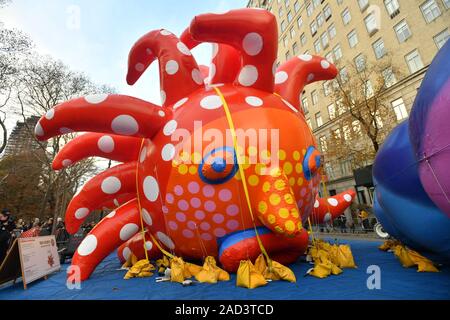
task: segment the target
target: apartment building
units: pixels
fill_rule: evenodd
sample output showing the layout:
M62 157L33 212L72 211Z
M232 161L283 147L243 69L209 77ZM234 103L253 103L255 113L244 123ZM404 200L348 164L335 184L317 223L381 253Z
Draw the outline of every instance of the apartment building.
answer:
M436 53L444 44L450 36L450 0L250 0L247 7L257 7L269 10L277 17L279 30L278 63L282 63L296 55L305 54L320 55L335 63L352 61L356 63L363 58L376 63L389 53L392 59L392 65L396 67L401 75L396 77L386 72L386 77L390 77L389 87L385 92L399 123L407 118L419 87L428 67ZM307 86L299 95L307 120L320 146L325 143L337 126L340 118L336 116L336 103L327 92L327 83L319 82ZM357 187L359 202L372 203L372 189L356 185L352 168L349 162L345 159L337 163L328 163L325 158L329 193L333 194L352 187Z

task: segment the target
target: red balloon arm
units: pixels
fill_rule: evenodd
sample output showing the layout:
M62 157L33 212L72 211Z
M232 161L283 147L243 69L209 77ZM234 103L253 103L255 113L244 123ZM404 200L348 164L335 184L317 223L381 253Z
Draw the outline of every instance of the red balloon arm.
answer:
M349 189L334 196L326 198L317 198L314 204L312 217L311 218L313 223L324 223L332 220L338 217L343 214L346 209L350 206L356 194L353 189Z

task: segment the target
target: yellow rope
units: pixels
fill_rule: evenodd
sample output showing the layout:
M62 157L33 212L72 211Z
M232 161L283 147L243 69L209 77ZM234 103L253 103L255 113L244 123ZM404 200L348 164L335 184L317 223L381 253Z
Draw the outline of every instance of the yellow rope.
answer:
M265 257L268 263L269 270L272 270L272 262L265 249L260 238L258 231L256 226L251 203L244 170L240 164L238 159L238 167L241 178L242 183L245 196L249 211L252 219L253 225L258 243L261 251ZM221 91L215 86L214 89L219 96L222 102L230 129L233 140L233 143L236 154L238 157L238 145L236 133L232 117L230 112L229 107Z

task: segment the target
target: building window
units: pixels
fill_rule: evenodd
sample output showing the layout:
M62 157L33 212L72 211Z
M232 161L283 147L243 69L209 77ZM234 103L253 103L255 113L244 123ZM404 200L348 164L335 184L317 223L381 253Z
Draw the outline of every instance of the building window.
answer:
M313 11L313 7L312 7L311 3L309 3L306 8L307 14L308 18L309 17L311 16Z
M377 24L376 18L374 13L370 13L364 20L365 22L366 28L370 36L371 35L372 35L379 30L379 28Z
M290 0L285 0L284 2L286 7L289 7L289 4Z
M299 1L297 0L294 4L294 9L296 13L300 10L301 6L299 3Z
M279 18L282 18L283 16L283 9L281 6L278 13Z
M328 20L331 16L332 15L330 6L328 4L324 7L323 11L325 18L326 21L328 21Z
M450 9L450 0L443 0L444 5L446 9Z
M287 48L288 44L287 36L284 36L283 39L283 44L285 48L286 46Z
M294 42L293 47L293 54L296 55L298 54L298 50L299 50L297 42Z
M356 120L352 122L352 128L353 132L359 135L361 135L362 131L361 133L361 126L359 121L357 120Z
M318 27L320 27L324 24L325 20L322 12L320 12L317 17L316 20L317 18Z
M366 65L365 58L363 54L359 54L354 60L357 71L360 72L364 70Z
M302 27L303 23L303 21L301 17L298 17L297 22L298 28L300 29Z
M340 60L342 57L342 51L340 46L339 44L337 45L333 48L333 51L335 58L336 61Z
M411 36L411 32L407 23L405 20L403 20L394 27L394 29L397 35L397 37L400 43L404 42L405 41Z
M343 0L337 0L337 4L340 5L343 3Z
M307 40L305 35L304 33L300 36L300 40L303 47L305 45Z
M348 8L346 8L342 13L342 18L344 25L346 25L351 21L351 17L350 12Z
M369 1L367 0L358 0L358 4L360 8L361 11L363 11L368 7L369 3Z
M301 99L302 103L303 110L305 114L309 112L309 107L307 97L304 97Z
M332 63L334 63L334 59L333 54L334 53L330 52L329 53L325 55L326 60Z
M419 53L417 49L416 49L404 57L405 58L408 65L409 69L411 73L414 73L424 67L422 60Z
M388 13L391 18L395 17L399 12L399 4L397 0L384 0L384 2L386 9Z
M339 75L342 83L344 83L348 81L348 73L346 67L342 67L339 71Z
M320 52L321 48L320 39L317 39L314 43L315 52L318 53Z
M351 31L347 36L349 44L350 47L352 48L356 46L358 42L358 39L357 34L355 29Z
M292 20L292 14L290 10L287 15L287 20L289 24Z
M312 104L315 105L318 103L318 94L316 90L314 90L311 92Z
M384 80L384 84L386 88L388 88L395 84L397 81L397 80L394 73L393 72L391 67L388 67L382 71L382 75Z
M315 0L311 1L313 2L314 9L317 8L320 4L321 0Z
M290 35L291 39L294 39L295 37L295 29L292 27L291 26L289 33L290 31Z
M336 29L334 24L332 24L328 27L328 31L330 39L331 39L335 38L337 33L336 34Z
M313 129L312 126L311 119L308 118L306 121L308 125L311 130Z
M323 123L322 118L320 112L319 112L315 114L315 116L317 127L319 127L323 125Z
M372 45L376 58L378 59L382 58L385 54L386 53L385 50L384 42L382 38L381 38L372 44Z
M286 22L283 20L281 23L281 32L284 32L286 29Z
M424 17L426 22L429 23L433 21L442 14L435 0L428 0L420 6L420 8Z
M317 32L317 23L318 22L314 21L310 24L311 33L313 37Z
M326 136L322 136L318 138L320 139L319 140L320 148L322 152L326 152L327 150L327 145Z
M322 45L324 49L327 48L329 43L328 34L327 32L324 32L321 36Z
M402 98L400 98L391 102L391 104L396 115L397 121L401 121L406 118L408 117L408 113L406 109L406 107Z
M336 116L336 109L334 104L332 104L327 107L330 120L333 120Z
M441 32L435 36L434 35L434 40L438 49L441 49L449 38L450 36L449 30L447 29L445 29L445 30Z

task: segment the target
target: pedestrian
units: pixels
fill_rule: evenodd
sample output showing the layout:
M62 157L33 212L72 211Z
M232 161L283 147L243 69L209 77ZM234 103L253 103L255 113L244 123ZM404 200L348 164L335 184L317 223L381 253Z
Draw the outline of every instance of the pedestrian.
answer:
M7 209L3 209L0 214L0 264L1 264L6 256L8 249L10 245L10 242L12 238L11 233L14 229L15 227L14 220L12 216L10 211Z

